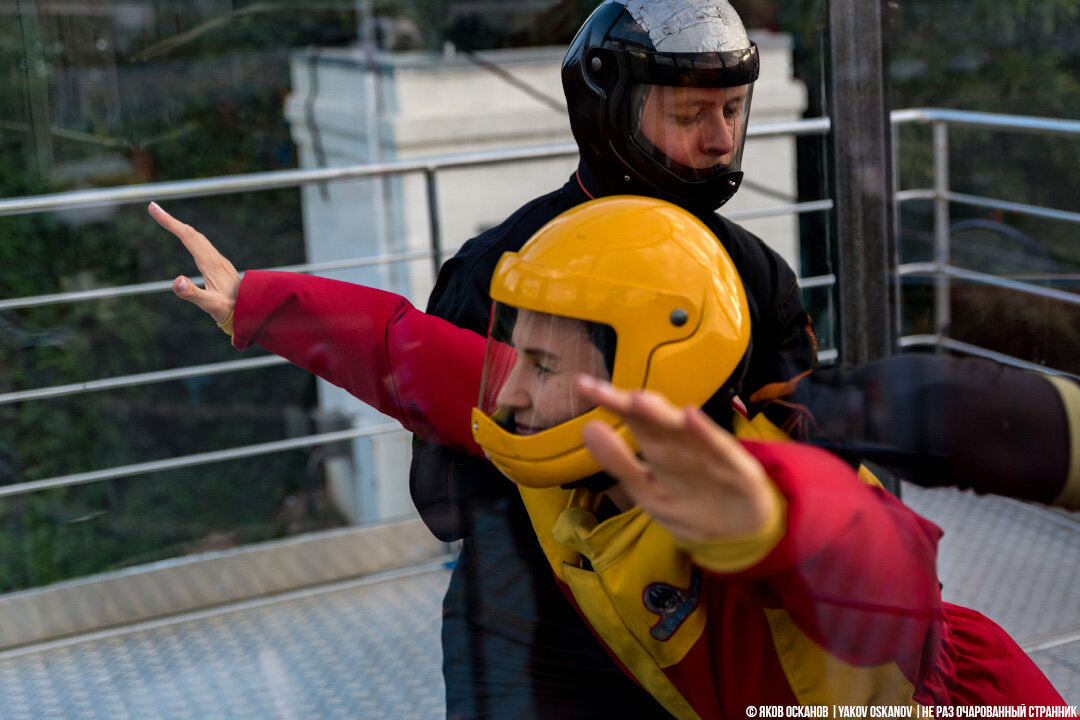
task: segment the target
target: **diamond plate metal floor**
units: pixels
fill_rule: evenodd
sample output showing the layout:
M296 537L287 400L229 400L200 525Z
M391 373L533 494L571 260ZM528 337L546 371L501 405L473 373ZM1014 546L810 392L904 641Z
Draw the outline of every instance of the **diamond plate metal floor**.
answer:
M250 718L293 720L350 718L435 720L444 716L439 642L440 606L450 573L439 563L349 582L0 653L0 717L9 720L67 719L72 720L124 719L203 720ZM1080 518L1006 500L947 490L928 490L905 485L902 496L909 505L946 529L938 564L946 599L980 610L1005 627L1031 655L1071 704L1080 700Z
M0 654L0 717L9 720L61 719L68 720L181 720L296 719L435 720L445 715L440 642L441 602L450 574L443 563L311 591L303 592L31 647Z
M1000 624L1026 650L1070 704L1080 704L1080 514L1067 513L1005 499L949 489L926 489L904 484L901 497L911 507L946 530L939 549L939 572L945 600L976 609Z

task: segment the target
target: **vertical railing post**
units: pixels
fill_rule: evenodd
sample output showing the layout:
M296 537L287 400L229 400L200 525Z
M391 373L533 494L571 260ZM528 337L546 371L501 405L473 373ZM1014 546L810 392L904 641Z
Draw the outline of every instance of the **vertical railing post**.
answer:
M937 120L932 124L934 165L934 239L935 295L934 319L939 351L943 348L944 342L951 330L950 281L945 269L951 260L949 195L950 179L948 133L947 121Z
M38 169L38 177L44 179L51 173L53 165L53 139L51 133L52 124L49 83L43 70L39 68L39 63L44 64L45 58L44 42L38 20L40 11L35 0L24 1L15 5L17 9L16 18L20 25L19 32L23 41L23 78L26 84L27 118L29 122Z
M441 253L441 231L437 200L437 190L435 169L430 166L424 169L427 203L429 215L430 239L434 271L433 282L437 279L442 264Z
M881 0L829 0L830 55L830 112L832 131L837 238L836 257L840 311L839 335L840 361L847 368L892 354L899 328L892 167L890 150L891 136L887 86L884 19L885 3Z

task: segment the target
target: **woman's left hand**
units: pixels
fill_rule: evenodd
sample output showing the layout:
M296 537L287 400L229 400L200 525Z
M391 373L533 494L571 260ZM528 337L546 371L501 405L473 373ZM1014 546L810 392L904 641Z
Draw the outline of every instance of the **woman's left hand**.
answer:
M205 281L205 289L199 288L188 277L181 275L173 280L173 291L179 297L193 303L209 314L220 325L231 317L239 292L240 276L231 262L220 253L202 233L172 217L155 203L151 203L147 211L161 226L179 238L192 256Z

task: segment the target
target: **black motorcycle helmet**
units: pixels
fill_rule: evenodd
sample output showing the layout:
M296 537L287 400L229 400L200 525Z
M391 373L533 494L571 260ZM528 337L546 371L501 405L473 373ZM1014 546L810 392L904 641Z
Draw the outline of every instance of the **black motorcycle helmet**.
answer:
M682 205L716 210L736 192L742 179L741 159L752 86L759 73L758 47L749 40L740 18L726 0L607 0L594 11L573 40L563 62L562 77L572 130L585 165L597 176L605 193L626 193L650 195ZM680 88L733 88L733 108L724 108L725 118L730 117L730 150L710 165L684 163L657 148L641 128L649 93L674 93Z

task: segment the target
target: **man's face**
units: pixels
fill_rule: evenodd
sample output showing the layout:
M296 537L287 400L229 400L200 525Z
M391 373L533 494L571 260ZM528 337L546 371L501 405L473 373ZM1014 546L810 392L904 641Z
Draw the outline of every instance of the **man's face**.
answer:
M736 157L737 144L743 136L742 129L748 86L729 88L675 87L653 85L645 87L645 96L639 123L640 132L655 148L672 160L691 169L700 171L730 165Z
M516 362L499 391L496 400L497 408L512 412L518 434L531 435L564 422L594 407L581 399L574 388L573 379L579 373L586 373L599 379L610 380L603 355L589 337L585 322L520 309L510 338L516 354Z

